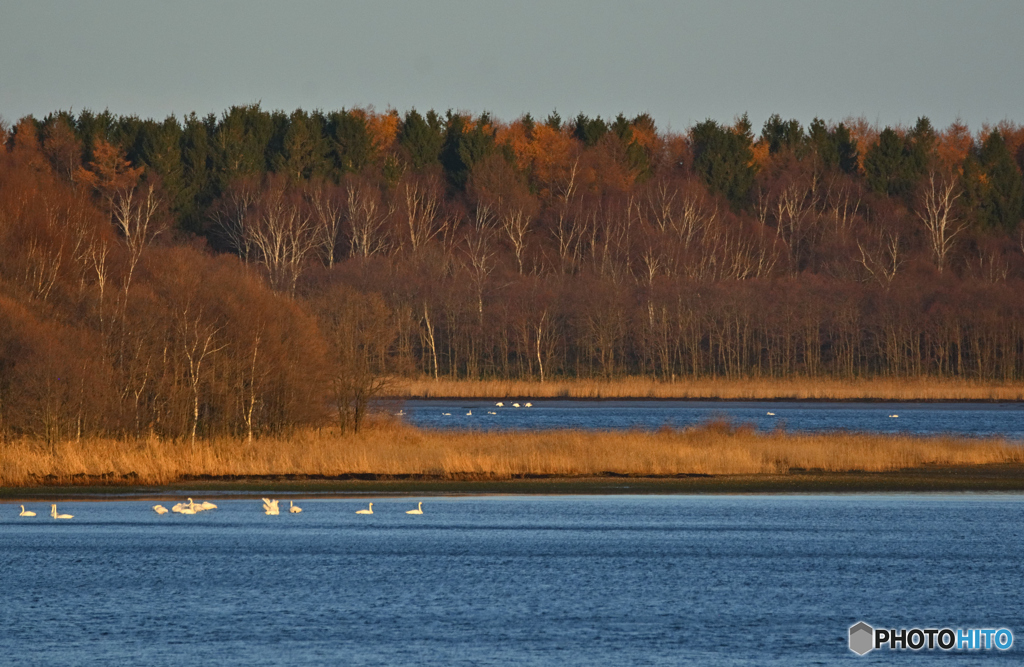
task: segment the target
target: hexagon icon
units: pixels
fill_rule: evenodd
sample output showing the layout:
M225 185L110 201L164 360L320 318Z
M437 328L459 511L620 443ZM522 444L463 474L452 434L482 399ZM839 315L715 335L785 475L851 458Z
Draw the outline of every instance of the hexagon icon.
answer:
M873 628L862 621L849 628L849 649L859 655L863 656L874 648L873 643Z

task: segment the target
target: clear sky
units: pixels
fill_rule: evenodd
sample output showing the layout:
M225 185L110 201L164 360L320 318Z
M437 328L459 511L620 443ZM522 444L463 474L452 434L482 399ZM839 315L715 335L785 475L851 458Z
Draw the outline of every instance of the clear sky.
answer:
M650 112L661 129L682 130L708 117L727 122L746 111L757 129L772 112L807 122L816 115L830 121L858 115L881 124L911 123L922 114L943 127L959 116L977 130L983 122L1024 121L1024 1L878 0L678 1L570 0L475 2L455 0L280 1L0 0L0 116L9 122L29 113L40 117L59 109L89 109L161 118L169 114L221 112L231 105L261 102L264 109L337 109L356 106L486 111L509 121L528 111L541 118L556 108L565 119L579 112L605 116Z

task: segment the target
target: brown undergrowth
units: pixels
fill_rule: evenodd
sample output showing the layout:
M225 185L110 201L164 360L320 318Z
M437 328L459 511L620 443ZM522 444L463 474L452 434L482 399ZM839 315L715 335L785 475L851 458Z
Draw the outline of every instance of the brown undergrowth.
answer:
M879 472L927 466L968 466L1003 463L1024 463L1024 449L1015 443L997 439L978 440L949 437L916 437L844 433L807 435L781 432L759 433L750 428L717 422L682 430L595 432L572 430L503 433L427 431L396 424L380 425L353 436L311 431L284 438L264 438L251 441L222 439L182 443L152 438L131 442L112 440L71 441L51 445L24 440L0 444L0 485L14 486L94 484L163 485L196 478L372 475L382 479L391 476L420 476L439 479L509 479L527 476L583 477L607 475L647 476L783 474L800 470Z
M737 379L711 378L666 382L644 377L627 377L613 380L556 380L544 382L525 380L496 380L398 379L389 385L389 394L394 397L423 398L567 398L590 399L635 398L641 399L810 400L832 400L939 401L943 400L1016 401L1024 400L1024 383L1005 383L933 378L886 378L845 380L824 378L753 378Z

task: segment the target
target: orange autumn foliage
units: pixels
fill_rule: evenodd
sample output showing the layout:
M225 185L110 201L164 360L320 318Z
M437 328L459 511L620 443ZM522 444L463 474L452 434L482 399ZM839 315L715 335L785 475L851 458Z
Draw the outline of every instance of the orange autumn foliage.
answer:
M367 110L357 109L352 111L353 115L358 113L362 115L368 131L372 139L375 152L382 152L388 150L393 144L398 134L401 121L399 114L395 109L389 109L382 114L376 114L371 107Z
M538 125L533 128L532 137L528 140L523 136L523 141L512 144L513 150L518 149L522 152L516 152L517 165L522 169L532 171L535 179L542 187L542 195L551 196L559 185L563 185L571 179L578 157L579 150L578 143L566 133L546 125Z
M973 140L967 126L958 119L946 129L938 134L936 152L940 165L944 171L962 171L962 164L973 144Z
M757 166L759 169L763 169L769 164L770 158L770 147L767 141L757 141L752 147L753 159L752 164Z
M661 140L658 136L655 125L646 118L634 124L631 129L631 140L643 148L650 153L655 151L661 146Z
M75 173L75 180L84 183L93 188L105 198L111 199L118 193L123 193L135 187L144 171L144 167L132 167L130 162L126 158L122 149L99 138L95 143L93 149L93 158L90 164L90 168L79 167Z

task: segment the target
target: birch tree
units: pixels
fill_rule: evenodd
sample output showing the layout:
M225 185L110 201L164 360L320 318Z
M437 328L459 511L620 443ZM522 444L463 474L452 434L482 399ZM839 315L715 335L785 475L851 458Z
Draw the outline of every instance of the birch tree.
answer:
M948 256L953 246L955 238L966 228L966 223L959 220L954 214L954 205L961 195L956 179L950 175L937 177L934 171L930 174L920 198L916 214L923 224L927 233L937 270L941 273L946 266Z

